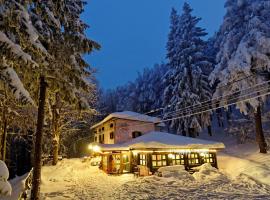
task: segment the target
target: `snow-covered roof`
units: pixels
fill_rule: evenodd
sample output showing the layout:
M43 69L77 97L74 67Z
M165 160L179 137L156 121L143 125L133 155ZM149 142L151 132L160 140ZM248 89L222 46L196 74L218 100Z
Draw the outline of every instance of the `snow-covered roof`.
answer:
M106 145L102 145L101 148L104 151L116 150L143 149L222 149L226 147L223 143L212 141L194 138L187 137L163 132L150 132L125 143L120 144Z
M106 122L113 118L124 119L139 121L145 122L156 123L160 123L161 120L159 118L153 117L147 115L134 112L130 111L125 111L121 112L116 112L109 115L101 121L98 123L92 126L91 128L94 128L101 125ZM161 125L162 127L162 124Z

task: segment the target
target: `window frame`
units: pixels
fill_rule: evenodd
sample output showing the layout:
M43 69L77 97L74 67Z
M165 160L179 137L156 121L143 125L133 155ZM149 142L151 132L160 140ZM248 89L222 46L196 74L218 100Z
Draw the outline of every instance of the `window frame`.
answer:
M114 132L110 132L110 139L114 139Z
M168 166L168 160L167 156L169 155L165 154L152 154L151 157L152 162L152 166L153 168L157 168L161 167Z
M146 166L147 166L147 154L139 154L139 165Z
M172 153L173 157L171 159L170 157L172 165L185 165L185 154L177 153L173 154Z

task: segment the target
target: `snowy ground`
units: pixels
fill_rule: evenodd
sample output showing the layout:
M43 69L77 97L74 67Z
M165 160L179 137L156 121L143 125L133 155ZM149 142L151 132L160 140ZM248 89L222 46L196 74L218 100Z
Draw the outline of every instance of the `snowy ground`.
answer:
M73 159L69 160L64 160L54 167L51 166L43 167L42 174L43 181L41 189L44 199L49 200L53 199L57 200L66 199L80 199L84 200L93 199L105 200L116 199L131 199L154 200L158 199L162 200L185 199L257 199L270 200L270 185L264 184L248 175L240 173L234 176L227 174L230 170L225 171L221 170L215 173L206 173L202 176L198 176L197 179L191 178L172 177L166 178L154 176L142 178L134 178L131 174L116 176L111 176L104 173L97 168L89 165L89 162L84 163L79 159ZM220 156L224 161L228 162L228 156ZM269 167L267 172L270 172Z

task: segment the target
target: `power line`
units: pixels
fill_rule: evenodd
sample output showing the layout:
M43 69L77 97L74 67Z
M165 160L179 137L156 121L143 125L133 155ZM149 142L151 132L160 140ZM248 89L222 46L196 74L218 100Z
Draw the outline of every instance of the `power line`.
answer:
M226 96L230 96L231 98L226 99L222 99L219 101L211 102L213 101L208 101L209 103L204 105L198 104L191 106L187 107L192 109L188 110L185 108L173 111L174 112L166 113L167 114L171 114L175 113L179 111L181 111L182 112L176 114L181 114L186 112L190 112L200 108L204 108L211 107L213 105L222 103L232 101L234 98L235 100L250 94L243 94L235 97L231 97L231 95L240 93L241 94L240 92L245 91L247 90L257 88L255 87L260 86L265 84L269 84L270 82L270 81L268 81L261 84L256 85L252 87L250 87L244 90L235 92L228 95L222 96L217 97L220 98L224 98ZM258 92L262 92L260 91L255 91L255 93ZM270 85L265 85L268 86ZM259 87L258 89L260 89ZM264 91L264 88L263 89Z
M227 84L216 88L216 90L222 88L227 87L233 84L249 78L257 76L254 74L247 76L240 79L238 79L234 81L227 83ZM143 114L147 114L145 115L157 112L161 110L163 110L167 107L171 107L173 105L180 104L180 102L177 102L173 104L169 104L169 105L165 107L161 107L150 111ZM266 67L255 67L257 68L253 68L252 70L259 69L263 69ZM213 99L205 101L206 102L214 100ZM162 115L159 115L156 117L160 116ZM203 101L201 104L204 103ZM223 96L222 96L220 97L225 97Z
M259 93L266 90L266 91L270 89L270 88L265 88L259 91L255 91L252 93L246 94L239 97L244 97L248 95L257 94L259 95L257 95L253 97L249 97L245 99L241 99L241 100L226 104L211 108L206 110L202 110L197 112L189 113L191 114L181 115L181 116L168 119L164 119L159 121L158 123L162 123L175 120L178 119L190 117L196 115L202 114L206 112L208 112L229 106L234 105L238 103L248 101L252 99L255 99L260 97L265 96L270 94L270 91L263 94L258 94ZM145 124L149 124L151 122L147 122L136 125L128 125L124 127L119 128L122 129L132 126L132 127L145 126ZM269 82L268 80L267 82Z

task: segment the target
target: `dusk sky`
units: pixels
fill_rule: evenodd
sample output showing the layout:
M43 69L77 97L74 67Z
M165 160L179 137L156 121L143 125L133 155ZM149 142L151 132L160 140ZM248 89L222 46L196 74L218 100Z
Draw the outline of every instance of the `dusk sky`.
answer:
M102 88L114 88L127 82L135 79L139 71L146 67L151 67L156 63L165 62L167 37L169 30L169 20L171 9L174 6L181 13L184 0L87 0L88 4L82 18L91 26L87 31L87 35L92 39L96 41L102 46L101 50L91 54L86 60L94 67L98 70L96 76ZM210 34L207 36L212 36L215 31L217 31L222 22L225 11L224 6L225 0L188 0L188 2L194 10L193 14L203 19L199 25L204 28Z

